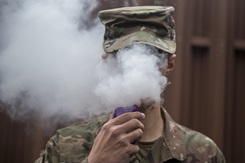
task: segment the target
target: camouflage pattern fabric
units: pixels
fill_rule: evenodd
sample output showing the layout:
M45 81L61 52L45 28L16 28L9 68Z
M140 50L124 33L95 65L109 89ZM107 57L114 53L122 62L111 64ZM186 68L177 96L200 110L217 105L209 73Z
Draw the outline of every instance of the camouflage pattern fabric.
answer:
M142 43L150 45L167 52L172 54L175 53L176 49L175 31L174 27L175 23L172 15L174 11L174 8L170 6L140 6L136 7L126 7L100 11L98 14L100 20L105 27L105 31L103 47L106 53L112 53L122 48L132 45L136 43Z
M162 163L160 162L169 163L225 163L225 159L223 155L219 149L216 145L211 139L200 133L187 128L180 125L173 121L169 115L163 107L162 110L162 115L164 122L164 129L163 134L160 138L156 140L151 149L147 155L146 158L140 161L142 163ZM41 152L40 156L35 163L55 163L59 162L66 163L76 163L78 162L87 163L87 157L90 152L94 140L96 136L99 132L104 123L106 123L109 119L109 114L107 114L88 121L83 122L58 130L56 135L51 138L48 142L45 150ZM139 163L136 157L132 157L131 163Z

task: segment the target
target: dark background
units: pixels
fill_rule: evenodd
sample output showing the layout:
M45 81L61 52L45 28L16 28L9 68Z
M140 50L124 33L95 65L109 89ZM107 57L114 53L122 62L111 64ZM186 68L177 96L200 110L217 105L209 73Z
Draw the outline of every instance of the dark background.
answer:
M168 111L176 121L188 127L199 131L205 134L214 140L223 152L228 163L241 163L245 162L245 83L245 18L245 0L185 0L137 0L98 0L99 4L96 10L91 13L91 19L95 18L98 10L116 7L123 7L127 2L129 6L140 5L173 5L176 9L175 14L177 37L177 61L176 68L169 77L171 84L167 89L165 95L165 106ZM0 112L0 162L5 163L32 163L39 155L40 151L44 148L47 141L54 133L56 129L69 124L58 124L52 129L48 131L40 127L42 120L37 115L35 119L30 119L24 122L11 120L9 116L3 112ZM0 110L3 110L4 105L0 105Z

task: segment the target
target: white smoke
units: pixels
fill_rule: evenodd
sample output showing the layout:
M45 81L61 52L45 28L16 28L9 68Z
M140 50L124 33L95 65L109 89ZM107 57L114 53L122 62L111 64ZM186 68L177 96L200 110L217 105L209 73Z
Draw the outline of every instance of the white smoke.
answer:
M161 63L161 68L166 68L167 62L166 56L159 58L158 55L158 51L154 48L141 44L137 44L133 46L122 50L117 53L116 57L112 56L108 62L113 63L105 68L105 73L111 70L111 74L105 74L95 91L97 95L99 95L105 105L109 108L114 108L118 106L126 106L136 104L140 104L141 99L150 98L158 102L161 100L160 95L167 83L167 78L160 73L159 68L159 63Z
M57 114L61 114L76 115L83 112L82 108L89 105L92 101L91 96L94 85L94 67L100 60L100 56L103 51L101 46L103 35L103 27L97 22L94 27L89 30L84 28L79 30L79 24L88 17L88 14L96 5L95 1L87 0L80 1L76 0L71 1L67 0L38 0L34 1L26 0L20 6L13 1L2 6L1 33L6 39L0 52L0 71L1 81L0 85L1 101L12 105L12 109L8 110L16 114L21 115L25 112L35 110L43 115L50 116Z
M20 2L12 0L1 4L0 33L1 38L0 47L0 98L2 102L9 105L7 112L13 117L20 117L31 116L30 113L37 112L40 116L45 117L65 115L67 119L77 118L80 117L84 118L88 115L101 114L99 113L110 111L117 106L124 106L136 103L142 98L149 97L159 101L162 85L166 84L166 78L161 76L158 70L157 64L158 60L154 55L149 55L150 51L145 48L147 46L136 46L119 52L117 60L110 56L107 61L102 61L101 56L103 52L102 47L102 42L104 31L103 26L96 19L93 26L87 24L89 13L96 5L96 0L34 0L23 0Z

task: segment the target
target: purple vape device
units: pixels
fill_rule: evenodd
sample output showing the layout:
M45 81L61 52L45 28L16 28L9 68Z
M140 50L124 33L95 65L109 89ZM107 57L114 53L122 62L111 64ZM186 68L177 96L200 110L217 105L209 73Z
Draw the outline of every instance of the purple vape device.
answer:
M123 107L117 107L114 111L113 118L114 118L122 114L129 112L134 112L139 111L139 109L137 105L131 105L133 106Z

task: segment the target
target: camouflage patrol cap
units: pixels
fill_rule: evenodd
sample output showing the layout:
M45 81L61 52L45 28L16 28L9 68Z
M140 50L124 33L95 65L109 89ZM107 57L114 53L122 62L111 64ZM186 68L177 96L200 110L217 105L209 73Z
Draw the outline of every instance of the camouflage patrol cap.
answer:
M101 22L105 25L105 30L103 46L105 52L110 53L114 52L120 49L131 45L135 43L142 43L146 44L151 45L161 50L171 53L175 53L176 49L175 32L174 25L175 23L172 15L174 8L170 6L139 6L137 7L126 7L100 11L98 14Z

